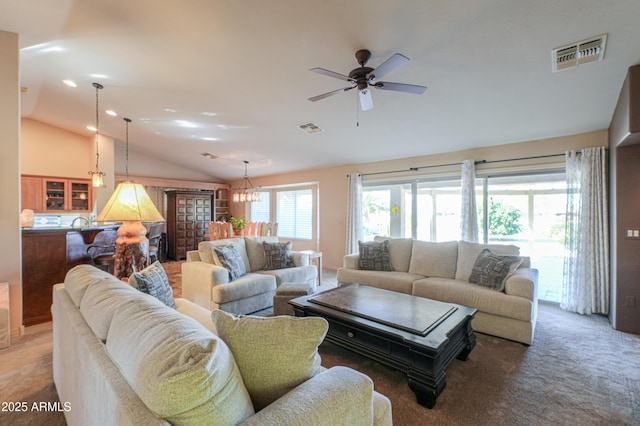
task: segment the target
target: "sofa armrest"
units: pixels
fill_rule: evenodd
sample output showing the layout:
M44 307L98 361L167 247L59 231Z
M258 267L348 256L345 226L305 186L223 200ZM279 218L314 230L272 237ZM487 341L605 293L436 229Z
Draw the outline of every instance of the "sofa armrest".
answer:
M226 268L200 261L188 261L181 264L182 280L182 296L187 299L207 309L211 309L212 293L213 286L229 282L229 273Z
M518 268L507 280L505 284L505 294L522 297L532 301L537 300L538 277L539 273L537 269L531 268Z
M310 258L308 253L306 253L298 251L290 251L290 255L292 259L295 266L308 266L310 263Z
M308 424L316 426L326 425L331 426L338 424L361 425L373 425L373 382L365 375L347 367L336 366L316 375L289 392L245 421L242 425L293 425Z
M350 254L345 256L343 262L343 266L344 268L357 270L358 266L359 254L355 253L357 254Z
M194 251L187 251L186 256L186 260L187 262L202 261L202 259L201 259L198 251L196 250L192 250Z

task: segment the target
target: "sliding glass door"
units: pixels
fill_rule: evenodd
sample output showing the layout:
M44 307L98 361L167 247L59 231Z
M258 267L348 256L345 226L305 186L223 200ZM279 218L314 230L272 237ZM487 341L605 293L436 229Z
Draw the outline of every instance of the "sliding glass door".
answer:
M478 176L476 188L476 201L481 241L487 243L512 244L519 246L522 255L531 257L532 265L540 271L539 299L560 301L564 252L564 238L566 195L566 185L563 171L493 176ZM372 240L376 235L411 238L435 242L460 240L461 180L416 180L409 181L363 184L363 234L365 240Z

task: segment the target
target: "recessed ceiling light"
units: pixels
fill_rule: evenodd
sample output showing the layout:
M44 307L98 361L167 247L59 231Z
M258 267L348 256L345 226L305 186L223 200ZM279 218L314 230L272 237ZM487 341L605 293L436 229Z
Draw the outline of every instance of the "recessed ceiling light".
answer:
M202 112L202 115L209 116L215 116L218 114L214 112Z
M202 137L202 140L209 141L217 141L221 139L214 137L213 137Z
M179 125L183 127L190 128L194 128L198 127L197 125L193 123L186 120L175 120L175 122Z
M63 80L63 82L64 84L70 87L76 88L77 86L77 85L74 81L67 79Z
M91 125L86 126L87 129L93 132L96 132L97 129L93 126Z
M167 112L175 113L177 111L174 109L168 108L164 108L164 111Z
M118 115L115 111L111 110L107 110L104 112L109 115L115 117Z

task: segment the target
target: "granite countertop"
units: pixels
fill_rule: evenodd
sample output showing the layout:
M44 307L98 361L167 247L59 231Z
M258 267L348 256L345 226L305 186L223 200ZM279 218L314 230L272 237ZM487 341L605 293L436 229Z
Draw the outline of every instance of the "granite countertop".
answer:
M111 225L93 225L81 227L60 226L56 227L42 227L22 228L22 233L38 233L61 232L89 232L99 230L118 228L121 225L117 224Z

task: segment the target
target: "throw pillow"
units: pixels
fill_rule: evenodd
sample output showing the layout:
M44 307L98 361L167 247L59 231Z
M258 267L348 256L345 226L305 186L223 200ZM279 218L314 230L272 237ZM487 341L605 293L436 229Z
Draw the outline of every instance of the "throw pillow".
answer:
M391 260L388 240L378 241L366 242L358 241L359 249L358 269L363 270L388 271L393 271L391 264Z
M264 241L263 245L265 261L265 265L264 270L274 270L287 268L295 266L290 255L292 244L290 241L286 243L277 242L273 243Z
M500 291L504 290L506 280L518 267L522 261L522 257L516 256L500 255L488 249L484 249L477 258L469 278L469 282L487 287L493 290Z
M238 279L246 274L246 268L242 258L239 252L233 245L221 247L212 247L221 265L229 271L230 280L232 281Z
M218 335L229 347L237 364L256 411L262 409L317 373L321 363L321 359L317 349L324 338L328 329L328 324L325 319L318 317L299 317L282 316L268 317L246 316L239 317L217 309L210 314Z
M158 260L141 271L139 272L135 272L130 276L128 284L142 292L152 295L168 306L175 309L176 306L171 287L167 276L162 265Z

